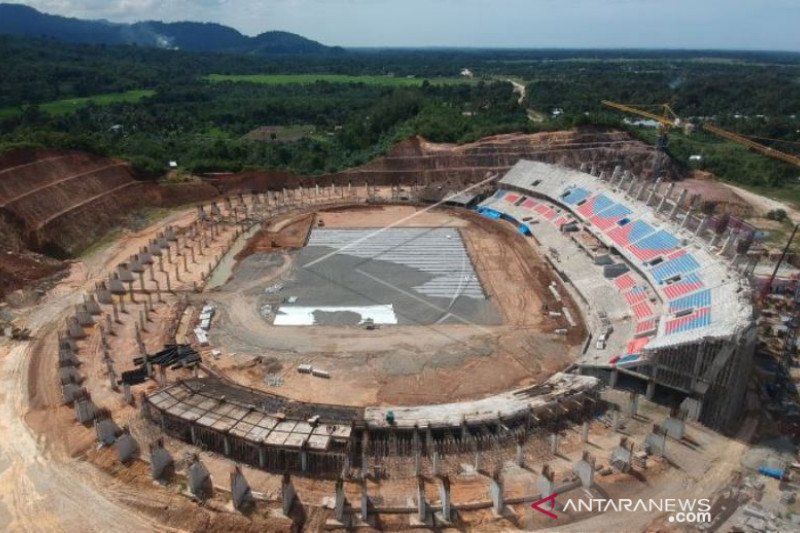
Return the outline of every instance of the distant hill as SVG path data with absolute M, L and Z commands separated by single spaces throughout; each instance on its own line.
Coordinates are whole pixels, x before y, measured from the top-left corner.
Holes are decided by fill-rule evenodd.
M 238 53 L 264 56 L 273 55 L 319 55 L 343 52 L 341 47 L 331 47 L 292 33 L 276 31 L 265 32 L 255 37 L 248 37 L 232 28 L 214 23 L 183 22 L 167 23 L 156 21 L 148 21 L 131 24 L 114 23 L 103 20 L 84 20 L 47 14 L 25 5 L 1 3 L 0 8 L 0 33 L 28 37 L 45 37 L 69 42 L 99 44 L 124 44 L 191 51 Z

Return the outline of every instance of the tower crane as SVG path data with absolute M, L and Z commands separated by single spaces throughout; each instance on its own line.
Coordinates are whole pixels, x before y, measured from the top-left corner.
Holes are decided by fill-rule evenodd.
M 658 106 L 663 110 L 661 115 L 643 109 L 639 106 L 623 104 L 605 100 L 600 103 L 606 106 L 620 111 L 657 121 L 660 125 L 658 142 L 657 146 L 660 160 L 668 146 L 668 134 L 670 129 L 681 127 L 685 125 L 668 104 L 662 104 Z M 800 157 L 778 150 L 757 142 L 750 138 L 718 127 L 709 123 L 702 123 L 701 128 L 705 131 L 746 147 L 765 156 L 775 159 L 800 167 Z M 659 161 L 657 159 L 657 167 L 660 171 Z M 656 173 L 654 177 L 659 177 Z
M 636 106 L 604 100 L 601 103 L 606 106 L 626 113 L 635 115 L 655 121 L 659 123 L 659 135 L 657 143 L 657 153 L 652 176 L 655 181 L 660 175 L 661 169 L 666 158 L 666 154 L 669 144 L 668 137 L 669 129 L 681 127 L 681 120 L 667 103 L 655 106 L 661 108 L 661 114 L 648 111 Z

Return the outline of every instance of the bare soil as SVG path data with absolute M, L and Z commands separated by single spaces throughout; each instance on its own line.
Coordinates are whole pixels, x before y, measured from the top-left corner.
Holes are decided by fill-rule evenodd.
M 239 261 L 255 253 L 266 253 L 279 250 L 289 250 L 303 248 L 315 219 L 314 213 L 309 213 L 291 220 L 277 227 L 273 225 L 267 228 L 260 229 L 248 242 L 242 250 L 234 258 Z
M 439 403 L 476 398 L 540 381 L 572 363 L 575 351 L 586 335 L 583 323 L 572 329 L 565 338 L 551 333 L 566 325 L 542 311 L 549 297 L 548 285 L 557 279 L 529 241 L 504 222 L 490 221 L 474 213 L 448 209 L 427 209 L 411 206 L 382 206 L 320 212 L 316 217 L 325 227 L 350 228 L 381 227 L 454 227 L 460 230 L 488 298 L 502 313 L 505 325 L 492 327 L 459 325 L 395 326 L 368 332 L 360 328 L 272 326 L 260 318 L 251 285 L 228 294 L 223 287 L 210 295 L 219 305 L 211 342 L 224 353 L 217 359 L 208 358 L 209 363 L 235 381 L 256 388 L 265 388 L 265 374 L 280 374 L 284 384 L 272 391 L 299 400 L 355 405 Z M 281 251 L 283 264 L 256 284 L 266 286 L 284 277 L 293 264 L 291 255 Z M 294 371 L 299 363 L 310 363 L 331 373 L 331 380 L 322 380 Z M 574 304 L 567 302 L 577 320 L 580 316 Z M 285 221 L 284 229 L 297 225 Z

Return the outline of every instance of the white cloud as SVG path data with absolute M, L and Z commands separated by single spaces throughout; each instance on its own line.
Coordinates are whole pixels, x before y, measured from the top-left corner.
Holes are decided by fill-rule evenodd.
M 763 0 L 565 0 L 0 0 L 24 3 L 46 12 L 83 18 L 130 22 L 144 20 L 183 21 L 212 21 L 231 26 L 249 35 L 276 29 L 292 31 L 327 44 L 350 46 L 472 46 L 534 47 L 609 47 L 799 49 L 796 37 L 796 21 L 800 19 L 800 3 L 796 0 L 770 0 L 770 9 L 765 9 Z

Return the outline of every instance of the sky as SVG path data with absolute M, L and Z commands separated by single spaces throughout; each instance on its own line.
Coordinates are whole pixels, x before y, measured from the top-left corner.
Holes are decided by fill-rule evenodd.
M 326 44 L 355 47 L 411 47 L 434 46 L 528 48 L 676 48 L 779 50 L 800 51 L 800 37 L 796 29 L 800 21 L 800 0 L 4 0 L 29 5 L 45 12 L 75 17 L 126 22 L 145 20 L 177 21 L 182 20 L 219 22 L 251 36 L 269 30 L 291 31 Z

